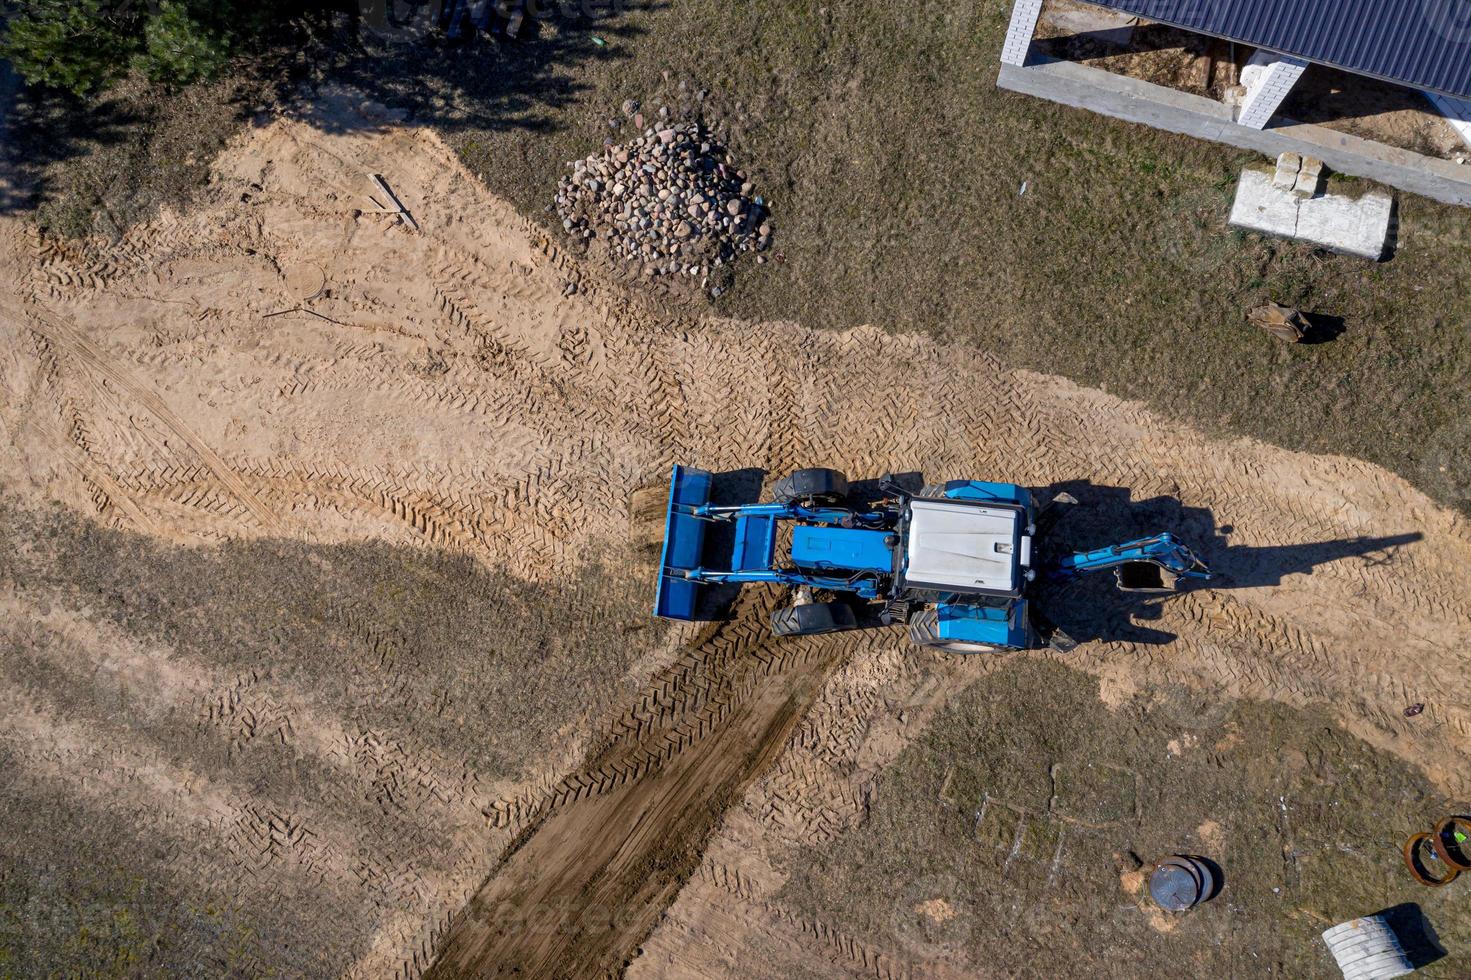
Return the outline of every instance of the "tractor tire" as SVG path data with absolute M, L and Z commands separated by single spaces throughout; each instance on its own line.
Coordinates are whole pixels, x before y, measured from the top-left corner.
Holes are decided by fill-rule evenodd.
M 976 655 L 997 654 L 1007 652 L 991 645 L 943 640 L 938 637 L 938 612 L 934 609 L 926 609 L 912 615 L 909 621 L 910 639 L 918 646 L 960 655 Z
M 808 503 L 826 506 L 839 505 L 846 501 L 849 490 L 849 482 L 844 474 L 836 470 L 823 468 L 809 468 L 795 471 L 777 482 L 772 488 L 772 498 L 779 503 Z
M 789 607 L 775 611 L 771 618 L 771 629 L 776 636 L 809 636 L 858 629 L 857 618 L 852 608 L 844 602 L 814 602 Z

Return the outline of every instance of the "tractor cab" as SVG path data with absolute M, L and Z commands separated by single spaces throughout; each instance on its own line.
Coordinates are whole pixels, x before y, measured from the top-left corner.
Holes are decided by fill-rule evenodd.
M 1026 505 L 971 498 L 936 499 L 912 498 L 906 511 L 901 580 L 908 590 L 1001 597 L 1019 597 L 1029 579 L 1033 530 Z
M 944 485 L 929 486 L 907 502 L 904 523 L 903 565 L 895 597 L 888 608 L 888 619 L 907 622 L 912 640 L 919 645 L 963 653 L 1036 646 L 1026 592 L 1036 575 L 1031 566 L 1035 520 L 1029 491 L 1013 484 L 978 481 L 952 481 Z

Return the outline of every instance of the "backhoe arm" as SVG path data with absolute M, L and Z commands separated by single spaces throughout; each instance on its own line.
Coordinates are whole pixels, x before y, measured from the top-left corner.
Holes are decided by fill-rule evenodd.
M 1065 580 L 1085 573 L 1120 567 L 1133 562 L 1146 562 L 1159 566 L 1179 578 L 1210 579 L 1210 570 L 1193 554 L 1191 550 L 1167 532 L 1157 536 L 1085 552 L 1078 552 L 1062 560 L 1051 576 L 1054 580 Z

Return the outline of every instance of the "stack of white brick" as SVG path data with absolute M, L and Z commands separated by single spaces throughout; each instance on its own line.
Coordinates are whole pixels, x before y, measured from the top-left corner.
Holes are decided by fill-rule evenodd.
M 1307 67 L 1307 62 L 1290 56 L 1280 55 L 1269 55 L 1270 59 L 1251 87 L 1237 117 L 1237 122 L 1241 125 L 1263 130 L 1275 114 Z
M 1001 54 L 1001 63 L 1020 67 L 1024 66 L 1034 33 L 1043 8 L 1044 0 L 1016 0 Z

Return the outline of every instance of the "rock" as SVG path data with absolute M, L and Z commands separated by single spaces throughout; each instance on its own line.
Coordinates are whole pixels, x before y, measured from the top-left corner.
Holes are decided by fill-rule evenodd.
M 753 198 L 754 183 L 726 157 L 726 149 L 697 122 L 669 122 L 667 107 L 660 115 L 660 126 L 644 130 L 636 99 L 623 102 L 623 115 L 633 114 L 641 133 L 619 145 L 608 144 L 603 150 L 583 160 L 568 162 L 570 174 L 560 178 L 550 209 L 560 217 L 565 233 L 586 239 L 603 238 L 611 258 L 639 263 L 639 274 L 648 278 L 664 275 L 700 276 L 702 289 L 708 284 L 710 267 L 731 263 L 742 254 L 767 247 L 773 227 L 758 196 Z
M 639 108 L 639 101 L 632 99 L 626 99 L 622 105 L 622 110 L 625 116 L 633 116 Z

